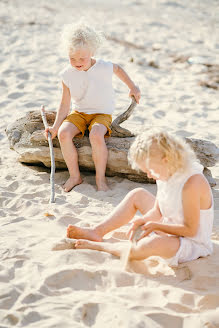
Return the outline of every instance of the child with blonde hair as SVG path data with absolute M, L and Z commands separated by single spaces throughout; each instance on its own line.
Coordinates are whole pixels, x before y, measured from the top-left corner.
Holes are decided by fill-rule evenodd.
M 142 188 L 138 188 L 130 192 L 107 219 L 92 229 L 86 229 L 70 225 L 67 230 L 67 237 L 78 239 L 74 247 L 92 249 L 110 253 L 117 256 L 121 256 L 127 247 L 127 243 L 123 242 L 113 243 L 101 242 L 104 235 L 130 222 L 139 210 L 143 217 L 134 220 L 129 230 L 128 235 L 131 241 L 136 230 L 140 225 L 142 232 L 136 245 L 133 242 L 130 254 L 130 260 L 142 260 L 152 256 L 159 256 L 167 259 L 170 265 L 176 265 L 180 263 L 193 260 L 211 254 L 213 249 L 211 238 L 214 214 L 213 207 L 213 199 L 210 187 L 203 173 L 203 166 L 198 163 L 192 150 L 181 138 L 173 136 L 165 132 L 159 131 L 154 133 L 143 133 L 136 138 L 130 149 L 129 158 L 134 167 L 138 167 L 150 177 L 155 179 L 157 184 L 157 193 L 156 198 L 150 193 Z
M 106 136 L 110 136 L 111 130 L 112 114 L 115 108 L 114 93 L 112 82 L 112 77 L 113 73 L 130 88 L 129 96 L 134 96 L 137 102 L 139 102 L 140 96 L 140 90 L 120 66 L 109 61 L 93 58 L 102 41 L 102 35 L 92 28 L 82 23 L 77 25 L 72 24 L 66 25 L 63 34 L 63 46 L 69 57 L 70 65 L 63 70 L 62 74 L 62 98 L 53 127 L 46 129 L 46 137 L 50 131 L 53 139 L 58 134 L 59 139 L 63 156 L 69 171 L 70 176 L 63 187 L 66 192 L 70 191 L 76 185 L 82 183 L 78 163 L 78 155 L 72 139 L 76 136 L 83 136 L 87 127 L 89 130 L 89 137 L 92 149 L 92 156 L 96 170 L 96 179 L 97 189 L 105 191 L 109 189 L 108 188 L 105 177 L 105 173 L 108 153 L 104 138 Z M 73 112 L 69 113 L 72 98 L 73 104 Z

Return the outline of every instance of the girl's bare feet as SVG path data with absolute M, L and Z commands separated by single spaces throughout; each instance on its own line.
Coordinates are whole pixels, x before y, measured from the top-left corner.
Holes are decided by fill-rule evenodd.
M 76 241 L 75 246 L 76 249 L 89 249 L 106 252 L 119 257 L 124 253 L 124 251 L 127 247 L 126 243 L 119 243 L 113 244 L 105 242 L 99 242 L 87 240 L 81 240 L 81 239 Z
M 77 178 L 73 177 L 70 176 L 70 177 L 63 186 L 64 191 L 67 192 L 71 191 L 74 187 L 82 183 L 84 181 L 80 178 L 82 177 Z
M 85 239 L 93 241 L 97 241 L 98 242 L 102 241 L 102 237 L 95 232 L 94 230 L 86 228 L 76 227 L 78 226 L 69 225 L 67 229 L 67 236 L 68 238 L 81 239 Z
M 78 249 L 86 249 L 101 250 L 100 246 L 99 248 L 99 243 L 97 242 L 86 240 L 77 240 L 75 244 L 75 248 Z

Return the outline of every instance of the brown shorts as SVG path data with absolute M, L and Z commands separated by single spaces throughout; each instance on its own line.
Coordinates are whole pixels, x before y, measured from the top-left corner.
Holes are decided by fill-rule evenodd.
M 112 121 L 112 115 L 106 114 L 86 114 L 82 112 L 74 111 L 69 115 L 68 115 L 64 121 L 65 122 L 69 122 L 75 125 L 81 132 L 82 133 L 76 136 L 84 136 L 84 134 L 87 128 L 90 132 L 92 127 L 92 126 L 97 123 L 102 124 L 107 127 L 107 132 L 104 137 L 109 137 L 111 133 L 111 129 L 110 128 Z

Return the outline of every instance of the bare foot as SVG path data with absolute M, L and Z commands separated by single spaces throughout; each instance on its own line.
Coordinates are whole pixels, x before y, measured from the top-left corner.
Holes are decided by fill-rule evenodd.
M 108 187 L 106 179 L 102 180 L 100 180 L 96 179 L 97 189 L 99 191 L 108 191 L 109 189 L 109 187 Z
M 102 241 L 102 237 L 97 234 L 94 230 L 86 228 L 76 227 L 78 226 L 69 225 L 67 229 L 67 236 L 68 238 L 81 239 L 85 239 L 93 241 L 98 241 L 98 242 Z
M 63 186 L 64 191 L 67 192 L 71 191 L 74 187 L 82 183 L 84 181 L 80 178 L 82 177 L 77 178 L 73 177 L 70 177 Z
M 56 251 L 68 249 L 74 249 L 75 247 L 75 242 L 77 241 L 73 240 L 70 241 L 66 239 L 62 239 L 62 240 L 56 243 L 52 246 L 52 251 Z
M 126 248 L 128 246 L 124 244 L 123 243 L 120 245 L 115 245 L 120 243 L 113 244 L 109 243 L 92 241 L 86 240 L 82 240 L 80 239 L 76 241 L 75 246 L 76 249 L 89 249 L 106 252 L 113 255 L 120 257 L 122 253 L 124 250 L 124 245 L 125 245 Z
M 100 250 L 99 243 L 94 241 L 84 240 L 77 240 L 75 244 L 75 248 L 78 249 L 87 249 Z

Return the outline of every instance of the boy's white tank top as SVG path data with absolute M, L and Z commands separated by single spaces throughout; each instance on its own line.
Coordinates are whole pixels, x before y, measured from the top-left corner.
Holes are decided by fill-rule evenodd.
M 163 223 L 170 224 L 183 224 L 184 220 L 183 208 L 182 201 L 182 191 L 185 184 L 190 177 L 197 174 L 203 174 L 203 166 L 195 161 L 186 172 L 178 172 L 176 173 L 166 181 L 157 180 L 157 197 L 159 204 L 160 210 L 163 217 Z M 185 237 L 205 246 L 208 250 L 212 251 L 213 248 L 211 240 L 211 236 L 213 225 L 214 214 L 213 205 L 213 195 L 212 197 L 212 203 L 210 208 L 205 210 L 200 210 L 200 219 L 198 231 L 196 235 L 192 237 Z
M 112 85 L 113 67 L 113 63 L 109 62 L 99 59 L 97 59 L 95 64 L 86 71 L 79 71 L 75 68 L 70 65 L 67 66 L 60 74 L 65 85 L 69 88 L 71 96 L 73 103 L 73 110 L 74 110 L 88 114 L 102 113 L 105 114 L 112 114 L 115 108 L 115 95 L 114 90 Z

